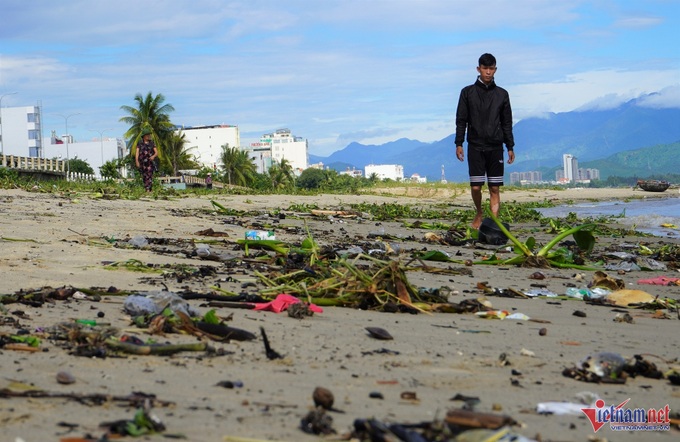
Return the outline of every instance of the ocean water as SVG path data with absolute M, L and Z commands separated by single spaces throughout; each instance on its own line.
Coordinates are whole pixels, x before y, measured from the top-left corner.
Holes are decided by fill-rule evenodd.
M 613 201 L 591 202 L 537 209 L 545 217 L 566 217 L 571 211 L 580 217 L 587 217 L 614 216 L 617 223 L 629 227 L 635 227 L 636 230 L 652 234 L 656 236 L 680 238 L 680 195 L 676 189 L 669 197 L 639 199 L 627 201 Z M 677 227 L 662 227 L 661 224 L 669 224 Z

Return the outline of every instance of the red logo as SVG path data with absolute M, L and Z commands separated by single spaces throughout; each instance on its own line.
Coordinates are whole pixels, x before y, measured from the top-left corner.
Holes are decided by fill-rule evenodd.
M 624 408 L 630 400 L 630 398 L 617 405 L 606 407 L 604 400 L 599 399 L 594 403 L 595 407 L 582 408 L 581 410 L 586 416 L 592 425 L 594 433 L 598 431 L 606 424 L 609 423 L 611 429 L 617 431 L 668 431 L 670 428 L 670 411 L 669 404 L 660 409 Z

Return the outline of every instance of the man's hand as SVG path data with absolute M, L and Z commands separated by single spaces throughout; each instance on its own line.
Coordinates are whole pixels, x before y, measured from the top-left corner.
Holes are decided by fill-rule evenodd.
M 515 155 L 513 150 L 509 150 L 511 151 L 508 151 L 508 159 L 507 163 L 510 164 L 512 164 L 513 163 L 515 159 Z
M 461 146 L 456 146 L 456 156 L 461 162 L 464 161 L 465 157 L 463 147 Z

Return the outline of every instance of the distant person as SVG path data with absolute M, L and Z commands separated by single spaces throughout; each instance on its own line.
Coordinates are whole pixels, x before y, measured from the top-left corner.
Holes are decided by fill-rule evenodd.
M 483 219 L 482 202 L 482 190 L 485 180 L 488 181 L 490 197 L 490 210 L 496 217 L 500 213 L 500 188 L 503 184 L 504 168 L 504 160 L 503 143 L 508 149 L 508 164 L 512 164 L 515 159 L 512 126 L 512 114 L 508 91 L 495 84 L 494 77 L 497 69 L 495 56 L 485 52 L 479 59 L 477 70 L 479 74 L 475 83 L 462 89 L 456 113 L 456 132 L 455 141 L 457 158 L 462 162 L 465 158 L 463 143 L 467 131 L 469 177 L 472 197 L 476 211 L 472 224 L 472 228 L 479 229 Z
M 210 190 L 211 189 L 212 189 L 213 182 L 212 181 L 212 177 L 211 173 L 208 173 L 205 179 L 206 188 Z
M 152 190 L 153 174 L 155 170 L 154 160 L 158 157 L 158 150 L 154 142 L 151 138 L 151 133 L 150 129 L 146 128 L 142 130 L 142 139 L 138 142 L 135 155 L 136 165 L 142 176 L 144 186 L 147 192 L 151 192 Z

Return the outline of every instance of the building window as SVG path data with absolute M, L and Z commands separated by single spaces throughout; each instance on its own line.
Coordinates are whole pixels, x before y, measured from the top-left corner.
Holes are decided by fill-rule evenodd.
M 33 113 L 28 113 L 27 116 L 27 122 L 31 123 L 35 123 L 37 120 L 37 114 Z
M 39 131 L 37 130 L 29 130 L 28 133 L 28 138 L 32 140 L 36 140 L 39 139 Z

